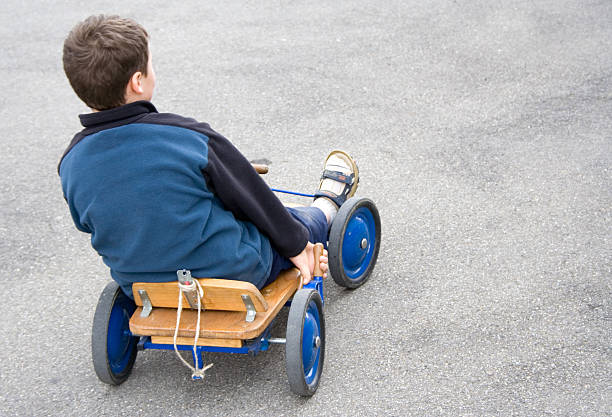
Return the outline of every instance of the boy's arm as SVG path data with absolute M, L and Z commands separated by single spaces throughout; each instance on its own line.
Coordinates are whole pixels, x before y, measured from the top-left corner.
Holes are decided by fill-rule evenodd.
M 305 227 L 290 214 L 269 187 L 256 172 L 249 161 L 222 135 L 209 135 L 208 150 L 208 164 L 203 172 L 209 185 L 224 204 L 231 211 L 240 219 L 252 222 L 257 228 L 268 236 L 276 249 L 281 255 L 289 258 L 300 254 L 306 247 L 308 240 L 308 233 Z

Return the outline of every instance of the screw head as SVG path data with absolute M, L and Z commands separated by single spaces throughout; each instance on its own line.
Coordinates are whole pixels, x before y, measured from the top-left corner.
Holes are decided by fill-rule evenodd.
M 361 249 L 365 249 L 367 247 L 368 243 L 367 239 L 363 238 L 360 245 Z

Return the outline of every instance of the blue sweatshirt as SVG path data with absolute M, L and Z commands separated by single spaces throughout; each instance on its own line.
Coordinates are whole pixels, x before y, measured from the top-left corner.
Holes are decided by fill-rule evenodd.
M 272 260 L 271 244 L 284 257 L 296 256 L 307 245 L 307 230 L 289 214 L 282 204 L 239 151 L 226 139 L 204 123 L 172 114 L 159 114 L 151 103 L 142 101 L 104 111 L 79 116 L 84 129 L 75 136 L 60 161 L 59 170 L 63 191 L 76 227 L 82 231 L 91 234 L 91 243 L 126 294 L 132 296 L 131 286 L 132 282 L 163 282 L 176 280 L 176 271 L 183 268 L 191 270 L 194 276 L 233 279 L 251 282 L 260 288 L 269 276 Z

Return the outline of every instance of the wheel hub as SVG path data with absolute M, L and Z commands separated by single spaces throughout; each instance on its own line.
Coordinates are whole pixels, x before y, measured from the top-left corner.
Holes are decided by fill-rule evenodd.
M 350 220 L 347 225 L 342 248 L 343 263 L 346 271 L 349 276 L 357 276 L 361 274 L 369 262 L 369 257 L 372 247 L 371 243 L 373 236 L 370 234 L 374 233 L 371 216 L 364 210 L 358 210 Z

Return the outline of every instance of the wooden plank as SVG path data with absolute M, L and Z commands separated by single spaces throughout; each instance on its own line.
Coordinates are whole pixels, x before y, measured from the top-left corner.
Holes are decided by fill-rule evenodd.
M 235 311 L 226 311 L 206 310 L 201 313 L 200 336 L 204 338 L 237 339 L 245 340 L 257 337 L 262 333 L 285 303 L 296 291 L 299 283 L 298 270 L 294 268 L 283 272 L 273 283 L 262 289 L 261 293 L 269 307 L 267 311 L 257 313 L 254 321 L 250 323 L 246 322 L 246 313 Z M 141 336 L 162 336 L 171 337 L 174 333 L 176 322 L 176 308 L 154 308 L 148 317 L 144 318 L 140 317 L 141 307 L 138 307 L 130 320 L 130 329 L 133 334 Z M 183 310 L 179 331 L 179 337 L 194 337 L 197 320 L 197 310 Z
M 246 311 L 246 307 L 242 299 L 241 295 L 249 295 L 254 305 L 256 311 L 266 311 L 268 307 L 267 303 L 257 288 L 252 284 L 247 282 L 241 281 L 221 279 L 197 278 L 204 291 L 204 295 L 202 299 L 204 309 L 209 310 L 242 311 Z M 144 289 L 154 307 L 177 308 L 179 291 L 177 281 L 172 282 L 154 283 L 134 283 L 132 287 L 136 305 L 142 306 L 142 301 L 137 290 Z M 183 294 L 183 306 L 186 310 L 190 308 L 189 304 Z
M 197 345 L 200 346 L 229 347 L 240 348 L 243 344 L 242 340 L 228 339 L 221 339 L 203 338 L 199 337 Z M 174 341 L 173 336 L 152 336 L 151 339 L 152 342 L 158 344 L 166 344 L 173 345 Z M 193 346 L 194 338 L 181 337 L 177 337 L 177 345 L 188 345 Z

